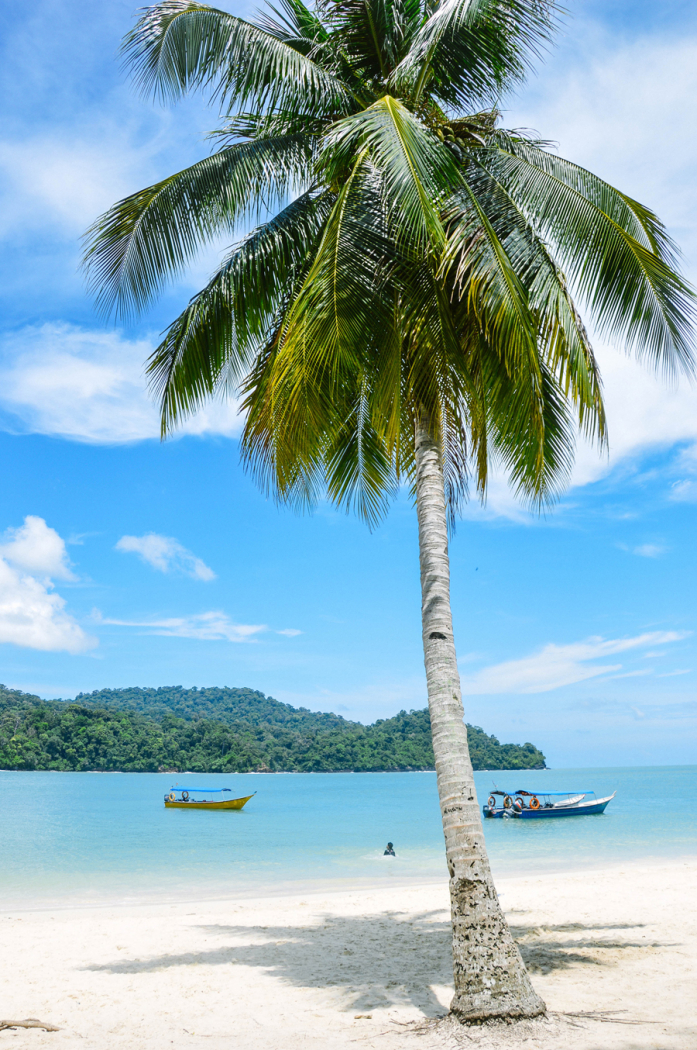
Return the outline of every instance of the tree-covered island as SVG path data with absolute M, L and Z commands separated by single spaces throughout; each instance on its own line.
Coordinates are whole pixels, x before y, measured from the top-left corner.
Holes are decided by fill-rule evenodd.
M 406 712 L 365 726 L 330 713 L 317 713 L 283 704 L 255 690 L 243 688 L 185 688 L 177 687 L 108 689 L 78 695 L 73 701 L 45 701 L 36 696 L 0 686 L 0 768 L 7 770 L 108 771 L 146 772 L 187 770 L 204 772 L 294 771 L 299 772 L 433 770 L 434 764 L 428 709 Z M 545 768 L 545 756 L 532 744 L 503 744 L 478 727 L 468 726 L 469 743 L 474 769 L 516 769 Z

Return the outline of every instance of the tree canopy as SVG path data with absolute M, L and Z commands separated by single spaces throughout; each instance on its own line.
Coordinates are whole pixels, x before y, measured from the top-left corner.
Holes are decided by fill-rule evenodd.
M 260 770 L 306 772 L 412 770 L 432 769 L 434 764 L 428 710 L 403 712 L 367 727 L 329 713 L 316 713 L 291 707 L 251 689 L 165 687 L 156 689 L 106 689 L 77 696 L 74 701 L 47 701 L 0 686 L 0 769 L 30 770 L 155 772 L 161 770 L 211 772 L 244 772 Z M 475 769 L 545 768 L 545 757 L 533 744 L 503 744 L 477 727 L 467 727 Z

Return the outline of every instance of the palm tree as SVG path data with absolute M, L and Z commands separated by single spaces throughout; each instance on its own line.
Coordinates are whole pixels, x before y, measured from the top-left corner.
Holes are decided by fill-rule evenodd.
M 595 176 L 551 152 L 548 143 L 502 127 L 498 100 L 519 83 L 555 28 L 554 5 L 544 0 L 316 0 L 314 8 L 286 0 L 251 22 L 188 0 L 166 0 L 144 11 L 123 46 L 142 91 L 172 102 L 188 91 L 204 90 L 219 104 L 222 122 L 212 155 L 115 205 L 88 231 L 86 262 L 101 307 L 126 314 L 143 310 L 166 281 L 180 273 L 204 241 L 258 221 L 168 330 L 148 364 L 152 385 L 161 400 L 163 437 L 213 395 L 242 396 L 246 421 L 241 443 L 243 461 L 282 502 L 308 507 L 324 494 L 374 525 L 404 482 L 415 495 L 419 523 L 423 635 L 428 694 L 451 893 L 455 992 L 451 1011 L 462 1020 L 529 1017 L 543 1012 L 499 906 L 486 854 L 465 729 L 450 610 L 448 531 L 471 482 L 483 498 L 491 461 L 500 464 L 521 496 L 539 504 L 558 493 L 569 472 L 578 430 L 603 444 L 606 432 L 599 373 L 574 295 L 602 332 L 665 370 L 691 369 L 692 292 L 676 273 L 674 248 L 654 213 Z

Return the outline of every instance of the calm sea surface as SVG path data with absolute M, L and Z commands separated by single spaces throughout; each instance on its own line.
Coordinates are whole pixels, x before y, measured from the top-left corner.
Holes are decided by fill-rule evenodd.
M 289 891 L 303 882 L 328 883 L 337 888 L 370 881 L 441 878 L 445 872 L 435 773 L 247 775 L 50 773 L 0 772 L 0 907 L 4 910 L 25 906 L 207 897 Z M 495 874 L 574 870 L 637 859 L 649 861 L 697 854 L 697 766 L 567 770 L 476 774 L 480 804 L 485 801 L 494 781 L 508 790 L 595 790 L 599 797 L 618 791 L 604 815 L 543 822 L 485 821 L 486 838 Z M 233 788 L 233 797 L 258 792 L 242 812 L 164 810 L 163 795 L 172 783 Z M 381 854 L 388 839 L 395 843 L 397 858 L 384 858 Z

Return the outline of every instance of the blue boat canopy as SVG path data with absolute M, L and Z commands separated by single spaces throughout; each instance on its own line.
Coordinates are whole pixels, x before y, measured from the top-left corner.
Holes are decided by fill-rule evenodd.
M 565 792 L 544 790 L 538 791 L 521 790 L 515 791 L 504 791 L 500 789 L 492 789 L 491 794 L 532 796 L 534 795 L 557 796 L 563 796 L 581 794 L 595 794 L 593 790 L 581 792 L 582 791 L 563 791 Z
M 171 790 L 175 792 L 180 792 L 184 791 L 193 792 L 191 791 L 197 792 L 216 793 L 229 792 L 233 789 L 229 788 L 224 788 L 218 789 L 193 787 L 187 785 L 172 787 Z

